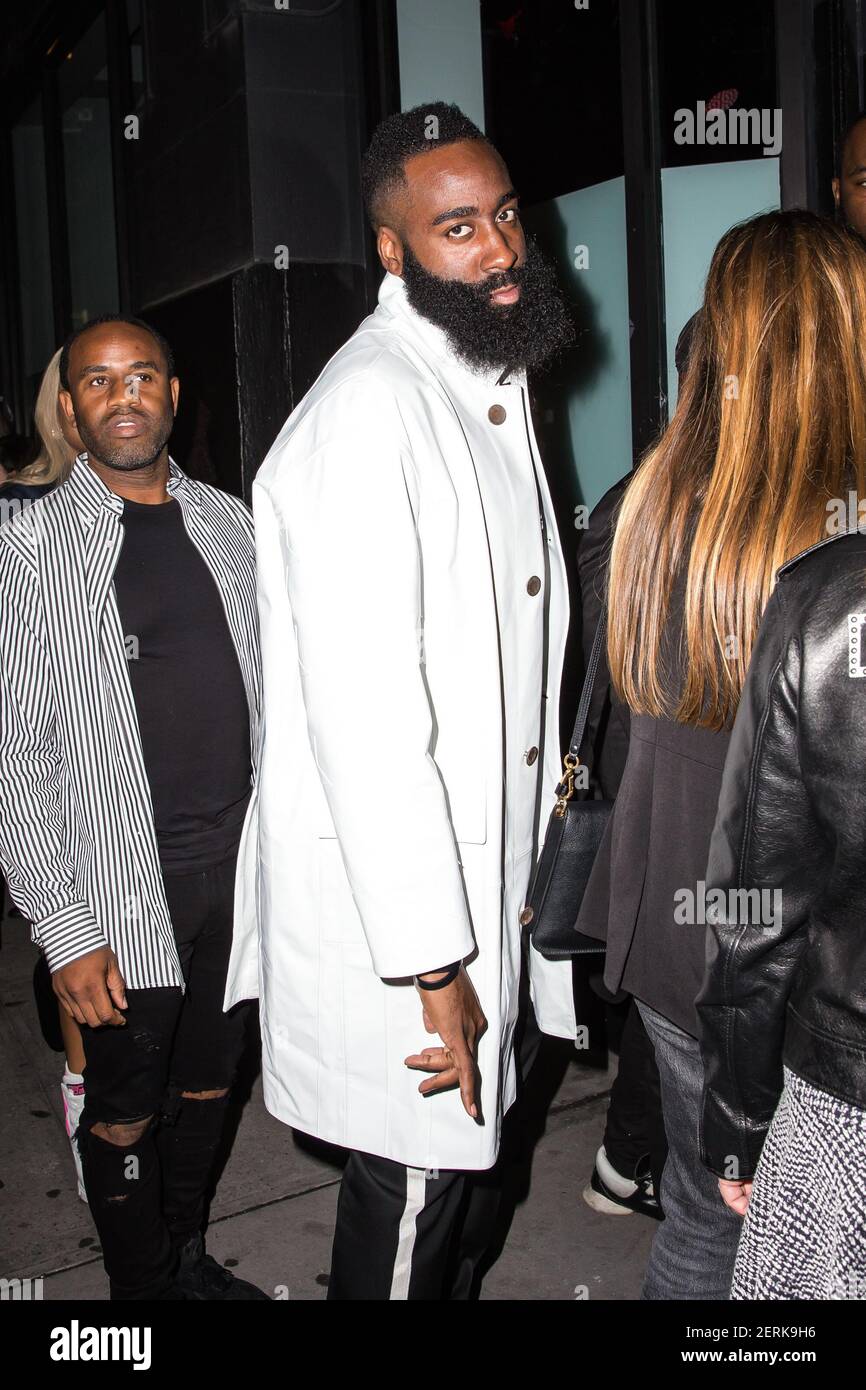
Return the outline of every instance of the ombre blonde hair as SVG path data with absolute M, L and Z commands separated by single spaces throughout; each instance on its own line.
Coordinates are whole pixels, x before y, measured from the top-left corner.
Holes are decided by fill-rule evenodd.
M 718 730 L 729 726 L 736 711 L 757 630 L 780 564 L 828 534 L 828 502 L 856 489 L 858 497 L 866 495 L 866 246 L 851 232 L 804 210 L 763 214 L 726 232 L 713 256 L 676 411 L 665 433 L 642 462 L 623 499 L 612 548 L 608 597 L 608 657 L 614 689 L 633 711 Z M 685 596 L 682 632 L 670 631 L 669 612 L 674 584 L 680 582 Z M 681 689 L 670 689 L 668 639 L 680 642 Z
M 34 461 L 18 473 L 17 478 L 27 483 L 49 484 L 62 482 L 69 474 L 77 451 L 64 435 L 62 425 L 69 429 L 60 413 L 59 396 L 60 385 L 59 364 L 61 353 L 59 348 L 51 358 L 44 372 L 38 393 L 34 410 L 34 419 L 40 442 L 40 452 Z

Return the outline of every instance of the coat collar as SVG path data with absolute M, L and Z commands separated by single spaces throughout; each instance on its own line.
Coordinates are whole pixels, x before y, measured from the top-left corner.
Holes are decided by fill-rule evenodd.
M 507 374 L 504 383 L 501 379 L 504 373 L 498 369 L 477 369 L 469 367 L 452 349 L 445 331 L 415 310 L 409 302 L 405 284 L 401 277 L 387 271 L 378 293 L 379 312 L 394 320 L 407 335 L 429 356 L 446 365 L 450 373 L 460 373 L 473 383 L 487 388 L 512 384 L 525 385 L 525 372 L 518 370 Z
M 89 464 L 86 450 L 76 457 L 69 475 L 62 487 L 85 522 L 92 521 L 104 510 L 120 517 L 123 512 L 123 498 L 110 490 Z M 169 477 L 167 488 L 169 495 L 181 501 L 190 501 L 198 505 L 201 499 L 199 485 L 187 476 L 169 456 Z

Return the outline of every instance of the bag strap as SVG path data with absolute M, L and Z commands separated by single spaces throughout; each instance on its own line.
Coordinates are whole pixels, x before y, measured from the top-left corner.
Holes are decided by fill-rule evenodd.
M 575 794 L 575 782 L 580 762 L 579 755 L 585 732 L 591 700 L 606 630 L 606 604 L 603 603 L 596 630 L 587 667 L 570 746 L 564 757 L 562 779 L 556 787 L 557 801 L 551 816 L 566 818 L 569 803 Z
M 602 646 L 606 633 L 606 601 L 602 606 L 594 637 L 579 703 L 569 750 L 569 756 L 579 761 L 580 749 L 584 738 L 590 705 L 601 655 Z

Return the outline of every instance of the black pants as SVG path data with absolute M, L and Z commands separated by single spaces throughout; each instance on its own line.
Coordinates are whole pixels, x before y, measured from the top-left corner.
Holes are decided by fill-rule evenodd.
M 655 1193 L 659 1195 L 662 1172 L 667 1155 L 667 1143 L 662 1112 L 659 1074 L 652 1042 L 647 1033 L 633 998 L 629 1006 L 622 1032 L 617 1075 L 613 1083 L 603 1142 L 607 1156 L 614 1168 L 625 1177 L 632 1177 L 639 1161 L 649 1155 Z
M 413 1169 L 381 1157 L 355 1151 L 350 1154 L 341 1182 L 328 1291 L 328 1300 L 386 1300 L 390 1299 L 443 1300 L 451 1239 L 462 1201 L 465 1173 L 458 1171 Z
M 541 1038 L 528 997 L 528 969 L 522 971 L 520 1017 L 515 1040 L 518 1075 L 518 1097 L 503 1120 L 499 1159 L 491 1169 L 480 1172 L 413 1169 L 383 1157 L 352 1151 L 344 1171 L 339 1197 L 328 1292 L 328 1300 L 466 1300 L 477 1296 L 480 1269 L 495 1237 L 507 1168 L 520 1144 L 524 1085 L 540 1049 Z
M 85 1186 L 102 1247 L 113 1299 L 147 1299 L 160 1296 L 172 1281 L 179 1247 L 202 1227 L 207 1187 L 226 1117 L 226 1099 L 185 1099 L 181 1093 L 229 1089 L 244 1045 L 246 1005 L 223 1014 L 222 1008 L 232 934 L 236 853 L 213 869 L 163 878 L 187 991 L 176 988 L 127 989 L 126 1026 L 83 1027 L 85 1104 L 78 1135 Z M 95 1124 L 128 1124 L 143 1120 L 149 1123 L 138 1141 L 125 1147 L 91 1133 Z

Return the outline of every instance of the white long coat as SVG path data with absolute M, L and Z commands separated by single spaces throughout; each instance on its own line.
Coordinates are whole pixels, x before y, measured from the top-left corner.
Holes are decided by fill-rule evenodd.
M 260 997 L 265 1103 L 275 1117 L 325 1140 L 420 1167 L 484 1169 L 496 1159 L 502 1115 L 515 1097 L 514 1036 L 522 911 L 532 859 L 534 822 L 545 826 L 560 772 L 557 719 L 561 665 L 567 630 L 567 592 L 555 521 L 529 418 L 524 378 L 471 373 L 450 351 L 444 334 L 410 307 L 401 278 L 387 275 L 376 308 L 334 357 L 281 431 L 253 484 L 264 683 L 264 741 L 257 789 L 244 830 L 238 869 L 237 921 L 224 1006 Z M 411 976 L 465 957 L 489 1026 L 479 1045 L 483 1124 L 466 1116 L 456 1091 L 423 1099 L 416 1090 L 424 1075 L 405 1068 L 404 1057 L 439 1041 L 425 1032 Z M 532 999 L 543 1031 L 574 1036 L 570 965 L 546 962 L 531 949 Z M 548 614 L 547 699 L 542 700 L 544 611 Z M 539 522 L 539 500 L 546 517 L 547 545 Z

